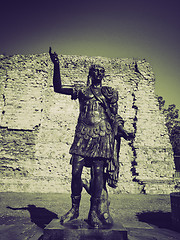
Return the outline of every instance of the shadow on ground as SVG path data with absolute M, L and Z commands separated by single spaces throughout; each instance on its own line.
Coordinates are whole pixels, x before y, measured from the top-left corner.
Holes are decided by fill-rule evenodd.
M 165 212 L 159 211 L 157 212 L 147 212 L 137 213 L 136 216 L 137 216 L 139 221 L 154 225 L 160 228 L 164 228 L 172 230 L 174 230 L 172 225 L 171 216 L 171 212 Z
M 8 206 L 6 207 L 12 210 L 25 210 L 29 211 L 31 220 L 31 222 L 35 223 L 38 227 L 43 228 L 45 228 L 47 224 L 49 224 L 52 220 L 53 219 L 58 219 L 58 215 L 50 211 L 45 208 L 37 207 L 34 205 L 29 205 L 26 207 L 19 208 L 15 208 Z

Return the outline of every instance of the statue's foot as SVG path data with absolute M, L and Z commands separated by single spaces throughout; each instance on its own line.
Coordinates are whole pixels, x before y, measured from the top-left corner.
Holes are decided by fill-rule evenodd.
M 101 213 L 100 219 L 104 227 L 105 227 L 109 228 L 113 226 L 113 220 L 109 213 L 105 212 L 102 214 Z
M 79 210 L 74 208 L 71 208 L 65 215 L 61 216 L 60 221 L 61 224 L 63 224 L 75 219 L 77 219 L 79 215 Z
M 91 211 L 90 211 L 87 222 L 88 222 L 88 223 L 92 228 L 96 228 L 96 229 L 104 227 L 103 226 L 103 225 L 98 216 L 95 210 Z

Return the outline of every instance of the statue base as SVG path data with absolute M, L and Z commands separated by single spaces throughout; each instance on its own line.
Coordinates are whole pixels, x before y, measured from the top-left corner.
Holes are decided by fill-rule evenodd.
M 71 240 L 69 239 L 78 240 L 82 239 L 89 240 L 95 240 L 99 239 L 104 240 L 127 240 L 127 232 L 125 228 L 120 224 L 119 223 L 117 224 L 115 223 L 112 228 L 108 229 L 102 228 L 104 229 L 96 229 L 90 228 L 90 227 L 85 221 L 76 219 L 69 222 L 63 225 L 60 224 L 60 220 L 58 219 L 53 219 L 46 227 L 44 230 L 43 240 Z

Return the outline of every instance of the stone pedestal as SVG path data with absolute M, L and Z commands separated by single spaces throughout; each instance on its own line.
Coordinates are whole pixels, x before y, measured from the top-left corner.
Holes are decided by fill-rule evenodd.
M 118 224 L 115 223 L 111 229 L 91 229 L 87 223 L 85 221 L 81 220 L 74 220 L 62 226 L 57 218 L 51 221 L 51 223 L 44 229 L 44 233 L 43 240 L 95 240 L 127 240 L 127 232 L 126 230 L 122 225 L 118 223 Z

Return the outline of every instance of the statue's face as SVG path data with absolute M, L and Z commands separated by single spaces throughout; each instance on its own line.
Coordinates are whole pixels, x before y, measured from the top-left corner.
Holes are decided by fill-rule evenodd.
M 91 74 L 92 82 L 94 84 L 100 84 L 101 83 L 103 78 L 105 74 L 104 69 L 102 68 L 97 68 L 93 69 L 93 70 Z

